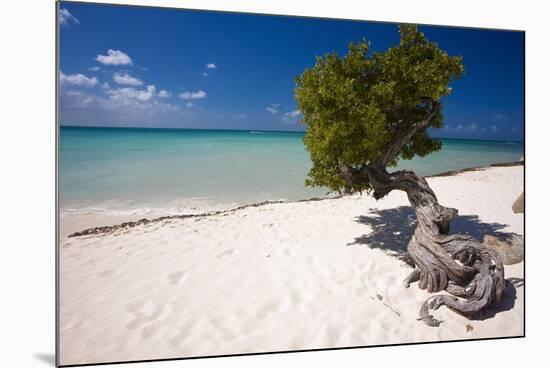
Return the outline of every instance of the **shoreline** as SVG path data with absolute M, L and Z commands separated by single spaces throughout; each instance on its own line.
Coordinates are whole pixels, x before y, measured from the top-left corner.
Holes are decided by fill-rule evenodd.
M 268 200 L 260 202 L 245 204 L 230 208 L 190 214 L 180 214 L 161 216 L 150 218 L 143 217 L 137 220 L 121 222 L 117 224 L 89 227 L 79 231 L 71 232 L 66 237 L 71 238 L 89 235 L 107 234 L 119 230 L 132 228 L 137 226 L 151 224 L 168 220 L 195 218 L 202 218 L 212 216 L 224 215 L 240 211 L 249 208 L 260 207 L 272 204 L 297 203 L 321 201 L 339 199 L 350 195 L 338 195 L 333 197 L 317 197 L 295 200 Z M 497 163 L 485 166 L 471 167 L 458 170 L 447 171 L 432 175 L 424 176 L 424 178 L 437 178 L 455 176 L 463 173 L 480 171 L 495 167 L 505 167 L 524 166 L 524 161 L 519 160 L 510 162 Z M 83 215 L 74 215 L 77 217 Z
M 470 167 L 458 170 L 453 170 L 431 175 L 423 176 L 426 178 L 441 177 L 445 177 L 454 176 L 463 173 L 467 172 L 478 171 L 494 167 L 506 167 L 521 166 L 525 166 L 524 161 L 519 160 L 517 161 L 505 162 L 501 163 L 497 163 L 484 166 L 474 167 Z

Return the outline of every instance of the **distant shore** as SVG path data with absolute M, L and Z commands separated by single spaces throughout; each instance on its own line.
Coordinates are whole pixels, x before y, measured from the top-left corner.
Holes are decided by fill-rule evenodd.
M 305 134 L 305 128 L 292 130 L 273 130 L 251 129 L 214 129 L 192 128 L 193 127 L 183 128 L 147 126 L 140 127 L 138 126 L 110 126 L 61 124 L 59 127 L 63 129 L 77 129 L 81 128 L 100 129 L 109 129 L 113 130 L 122 129 L 151 130 L 196 131 L 202 132 L 200 131 L 229 132 L 249 132 L 272 133 L 296 133 Z M 503 139 L 499 140 L 483 139 L 462 138 L 444 137 L 433 137 L 437 139 L 450 140 L 465 140 L 487 142 L 510 142 L 524 144 L 524 142 L 511 139 Z
M 482 320 L 469 320 L 445 308 L 435 312 L 437 318 L 446 321 L 438 328 L 429 327 L 416 320 L 420 306 L 428 295 L 414 284 L 408 289 L 402 288 L 402 281 L 410 271 L 410 266 L 402 260 L 414 228 L 414 216 L 404 192 L 393 192 L 378 202 L 368 195 L 350 195 L 335 199 L 264 203 L 244 206 L 210 215 L 187 215 L 153 219 L 122 226 L 119 221 L 102 231 L 75 237 L 62 236 L 60 240 L 60 345 L 64 364 L 80 364 L 89 362 L 181 357 L 389 344 L 523 335 L 523 287 L 509 284 L 503 301 L 491 308 Z M 523 234 L 523 214 L 512 213 L 511 205 L 524 188 L 523 167 L 515 163 L 508 163 L 426 178 L 442 204 L 459 209 L 459 216 L 451 223 L 451 230 L 481 238 L 485 234 L 506 233 Z M 523 263 L 505 266 L 505 277 L 523 278 Z M 280 329 L 291 324 L 293 329 Z

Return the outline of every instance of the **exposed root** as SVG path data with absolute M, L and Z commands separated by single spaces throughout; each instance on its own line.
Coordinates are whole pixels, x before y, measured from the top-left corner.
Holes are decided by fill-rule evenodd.
M 343 164 L 339 167 L 342 177 L 350 186 L 356 181 L 368 181 L 373 190 L 373 196 L 377 199 L 382 198 L 393 190 L 405 191 L 417 217 L 417 227 L 408 245 L 408 252 L 416 267 L 413 271 L 403 282 L 404 287 L 409 287 L 411 283 L 417 281 L 420 288 L 431 292 L 447 291 L 450 295 L 436 295 L 431 297 L 421 305 L 419 320 L 430 326 L 439 326 L 442 321 L 436 319 L 429 313 L 443 305 L 471 319 L 502 298 L 505 286 L 503 265 L 499 255 L 486 247 L 476 239 L 468 235 L 456 234 L 448 235 L 451 221 L 459 212 L 455 209 L 445 207 L 439 204 L 436 196 L 425 179 L 416 175 L 410 171 L 399 171 L 389 174 L 384 166 L 385 160 L 354 168 Z
M 500 256 L 475 239 L 467 235 L 436 235 L 428 238 L 425 234 L 415 234 L 409 243 L 408 250 L 415 263 L 418 267 L 404 282 L 407 287 L 415 279 L 419 279 L 419 288 L 434 292 L 444 290 L 453 295 L 435 295 L 424 302 L 421 308 L 419 319 L 429 326 L 438 326 L 442 321 L 436 319 L 430 314 L 430 310 L 437 310 L 441 305 L 445 305 L 451 309 L 469 318 L 474 317 L 502 298 L 505 286 L 503 265 Z M 417 233 L 423 231 L 421 227 L 417 227 Z M 422 238 L 422 243 L 418 240 Z

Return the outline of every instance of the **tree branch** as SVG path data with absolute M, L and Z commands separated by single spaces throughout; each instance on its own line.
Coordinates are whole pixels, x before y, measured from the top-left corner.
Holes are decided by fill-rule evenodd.
M 427 118 L 413 125 L 411 129 L 403 134 L 400 132 L 397 133 L 397 136 L 394 141 L 382 157 L 378 159 L 378 163 L 384 167 L 395 158 L 404 145 L 409 142 L 413 135 L 422 129 L 426 128 L 432 120 L 439 106 L 439 102 L 435 101 L 431 98 L 427 98 L 423 101 L 427 104 L 428 117 Z

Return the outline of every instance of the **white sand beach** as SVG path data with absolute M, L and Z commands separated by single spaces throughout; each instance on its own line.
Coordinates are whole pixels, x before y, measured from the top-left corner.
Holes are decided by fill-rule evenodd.
M 434 313 L 437 318 L 445 321 L 439 328 L 429 327 L 417 320 L 420 306 L 429 295 L 414 284 L 407 290 L 401 284 L 412 268 L 401 259 L 414 228 L 414 215 L 403 192 L 393 192 L 379 202 L 364 194 L 317 201 L 269 204 L 206 217 L 166 220 L 104 234 L 67 238 L 69 232 L 114 222 L 100 217 L 62 219 L 60 246 L 60 345 L 62 364 L 168 358 L 435 341 L 523 335 L 524 287 L 509 285 L 506 297 L 481 320 L 469 320 L 443 307 Z M 451 232 L 469 233 L 478 238 L 497 232 L 523 234 L 524 215 L 513 213 L 511 205 L 523 190 L 523 166 L 490 168 L 428 179 L 441 204 L 459 209 L 459 217 L 451 224 Z M 505 277 L 523 278 L 523 263 L 505 267 Z

